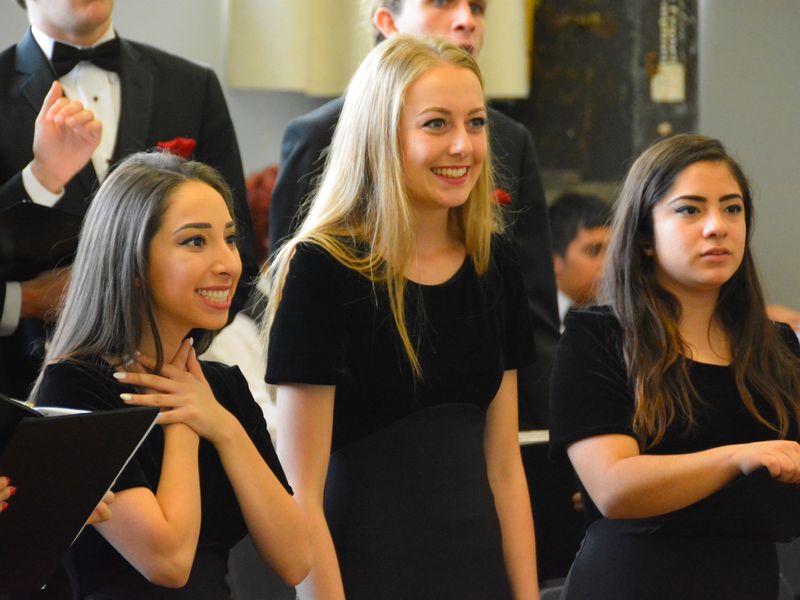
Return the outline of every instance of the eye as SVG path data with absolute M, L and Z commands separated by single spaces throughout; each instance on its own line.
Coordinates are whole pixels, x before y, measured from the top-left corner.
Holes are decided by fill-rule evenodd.
M 196 248 L 202 247 L 206 244 L 206 240 L 204 236 L 200 235 L 196 235 L 188 238 L 180 242 L 181 246 Z
M 471 129 L 481 129 L 486 126 L 487 120 L 483 117 L 476 117 L 469 120 L 468 124 Z
M 675 209 L 676 213 L 684 215 L 694 215 L 699 214 L 700 210 L 696 207 L 691 205 L 684 205 Z
M 725 211 L 730 214 L 734 215 L 742 213 L 744 209 L 743 205 L 739 204 L 731 204 L 725 208 Z
M 603 245 L 599 243 L 595 243 L 597 244 L 592 244 L 585 249 L 585 254 L 590 257 L 597 257 L 602 253 L 603 249 Z
M 227 235 L 225 239 L 225 241 L 227 245 L 236 246 L 236 245 L 238 241 L 238 237 L 236 233 L 232 233 L 228 235 Z
M 470 6 L 472 14 L 477 16 L 481 16 L 485 15 L 486 11 L 486 2 L 470 2 Z
M 442 130 L 446 125 L 445 119 L 441 118 L 434 118 L 436 119 L 431 119 L 425 122 L 423 125 L 424 128 L 435 130 Z
M 436 7 L 438 8 L 442 8 L 446 7 L 450 4 L 450 0 L 433 0 L 432 4 Z

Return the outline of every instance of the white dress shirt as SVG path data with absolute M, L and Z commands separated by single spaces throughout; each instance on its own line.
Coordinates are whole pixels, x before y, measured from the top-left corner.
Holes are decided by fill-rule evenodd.
M 564 329 L 564 321 L 568 311 L 575 303 L 565 294 L 559 289 L 557 292 L 557 296 L 558 310 L 560 326 L 560 332 L 563 333 Z

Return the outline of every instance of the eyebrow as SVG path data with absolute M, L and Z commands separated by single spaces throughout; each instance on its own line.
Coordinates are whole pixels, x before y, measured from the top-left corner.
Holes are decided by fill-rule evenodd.
M 179 227 L 173 231 L 173 235 L 174 234 L 187 229 L 211 229 L 212 225 L 209 223 L 188 223 Z M 226 229 L 234 227 L 234 221 L 230 221 L 225 224 L 224 229 Z
M 707 198 L 702 196 L 694 195 L 682 195 L 671 199 L 667 204 L 671 204 L 677 201 L 682 200 L 688 200 L 698 202 L 706 202 Z M 743 200 L 743 195 L 736 193 L 722 195 L 719 199 L 722 202 L 736 200 Z
M 419 112 L 420 115 L 430 112 L 435 112 L 445 114 L 452 114 L 452 111 L 446 108 L 433 106 L 435 107 L 428 107 Z M 471 109 L 468 113 L 470 115 L 480 112 L 486 112 L 487 110 L 486 106 L 482 106 Z

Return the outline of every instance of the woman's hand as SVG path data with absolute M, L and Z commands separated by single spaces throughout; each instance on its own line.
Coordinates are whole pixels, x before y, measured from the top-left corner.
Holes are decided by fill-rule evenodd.
M 114 496 L 113 492 L 108 491 L 88 519 L 87 524 L 90 525 L 110 520 L 112 513 L 109 505 L 113 502 Z
M 184 423 L 190 427 L 200 436 L 215 444 L 219 442 L 228 430 L 227 423 L 234 417 L 218 403 L 203 373 L 189 340 L 184 340 L 175 356 L 170 363 L 163 365 L 159 374 L 126 371 L 116 371 L 114 377 L 125 383 L 140 387 L 147 393 L 137 394 L 124 393 L 121 397 L 126 404 L 142 406 L 153 406 L 162 409 L 158 422 L 162 425 L 177 423 Z M 155 362 L 152 358 L 139 354 L 136 359 L 139 364 L 148 369 L 155 369 Z
M 11 481 L 9 477 L 0 477 L 0 513 L 8 509 L 9 505 L 7 500 L 16 493 L 16 488 L 10 485 Z
M 794 441 L 784 440 L 774 440 L 734 445 L 730 447 L 732 451 L 731 459 L 739 470 L 744 474 L 748 474 L 762 467 L 766 467 L 772 477 L 780 482 L 794 484 L 800 483 L 800 444 Z

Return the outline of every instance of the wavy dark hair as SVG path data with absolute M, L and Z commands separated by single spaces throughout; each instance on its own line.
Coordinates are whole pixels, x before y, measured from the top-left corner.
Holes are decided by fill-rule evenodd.
M 743 260 L 738 270 L 722 287 L 714 314 L 729 339 L 735 382 L 744 406 L 761 423 L 785 438 L 792 423 L 800 422 L 800 360 L 789 350 L 765 312 L 765 302 L 750 247 L 754 220 L 751 187 L 740 166 L 726 151 L 720 141 L 703 136 L 682 134 L 660 141 L 649 148 L 635 161 L 625 179 L 615 209 L 603 283 L 605 297 L 622 326 L 624 358 L 635 397 L 634 430 L 643 448 L 650 447 L 662 440 L 668 426 L 680 418 L 685 422 L 687 432 L 695 425 L 694 411 L 700 399 L 690 380 L 687 362 L 688 348 L 678 329 L 681 308 L 677 298 L 657 283 L 653 257 L 646 254 L 642 245 L 653 245 L 653 206 L 667 194 L 680 172 L 694 163 L 707 161 L 726 164 L 742 191 L 746 226 L 746 239 Z M 762 396 L 767 406 L 757 407 L 753 395 Z
M 61 302 L 57 324 L 43 364 L 67 360 L 90 365 L 103 357 L 131 358 L 141 343 L 143 331 L 149 330 L 155 343 L 157 372 L 164 362 L 163 349 L 156 323 L 152 295 L 148 282 L 150 259 L 150 244 L 160 227 L 172 194 L 183 182 L 198 181 L 207 184 L 223 197 L 231 216 L 235 218 L 231 193 L 223 179 L 211 166 L 177 157 L 165 151 L 135 153 L 121 162 L 109 175 L 100 187 L 85 216 L 67 290 Z M 205 330 L 193 330 L 195 351 L 200 354 L 209 346 L 216 332 Z M 43 370 L 36 381 L 30 397 L 34 402 Z

